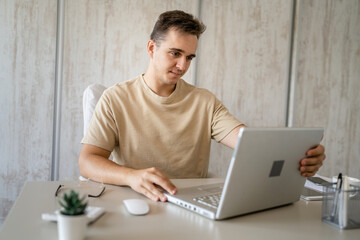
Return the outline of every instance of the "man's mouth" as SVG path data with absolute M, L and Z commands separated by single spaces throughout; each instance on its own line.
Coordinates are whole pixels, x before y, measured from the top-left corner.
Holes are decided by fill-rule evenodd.
M 179 72 L 171 71 L 169 72 L 177 76 L 182 76 L 182 72 Z

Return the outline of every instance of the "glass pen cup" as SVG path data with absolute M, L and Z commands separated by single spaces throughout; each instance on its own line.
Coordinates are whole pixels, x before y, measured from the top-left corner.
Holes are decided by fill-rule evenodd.
M 324 186 L 324 193 L 322 205 L 322 221 L 328 223 L 341 229 L 345 229 L 360 228 L 360 187 L 356 186 L 352 186 L 349 190 L 338 189 L 334 184 L 330 186 Z

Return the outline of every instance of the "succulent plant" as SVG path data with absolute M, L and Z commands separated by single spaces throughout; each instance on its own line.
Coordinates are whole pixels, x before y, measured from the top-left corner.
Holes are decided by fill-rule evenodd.
M 86 197 L 86 196 L 80 199 L 79 194 L 73 190 L 71 190 L 69 194 L 67 194 L 65 193 L 62 198 L 59 202 L 60 206 L 62 206 L 63 209 L 61 211 L 62 214 L 67 215 L 80 215 L 85 214 L 85 210 L 87 206 L 87 202 L 84 201 Z

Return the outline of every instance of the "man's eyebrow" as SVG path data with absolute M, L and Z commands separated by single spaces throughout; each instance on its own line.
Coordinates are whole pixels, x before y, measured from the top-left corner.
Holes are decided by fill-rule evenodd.
M 186 52 L 184 50 L 176 48 L 169 48 L 169 50 L 173 51 L 177 51 L 182 53 Z M 192 58 L 196 57 L 196 54 L 191 54 L 187 56 L 192 57 L 194 57 Z

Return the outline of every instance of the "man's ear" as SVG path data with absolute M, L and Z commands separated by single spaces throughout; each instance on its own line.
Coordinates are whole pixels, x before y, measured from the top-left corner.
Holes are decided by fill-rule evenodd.
M 149 40 L 147 44 L 147 50 L 150 57 L 151 58 L 153 58 L 153 56 L 155 49 L 155 41 L 153 40 Z

